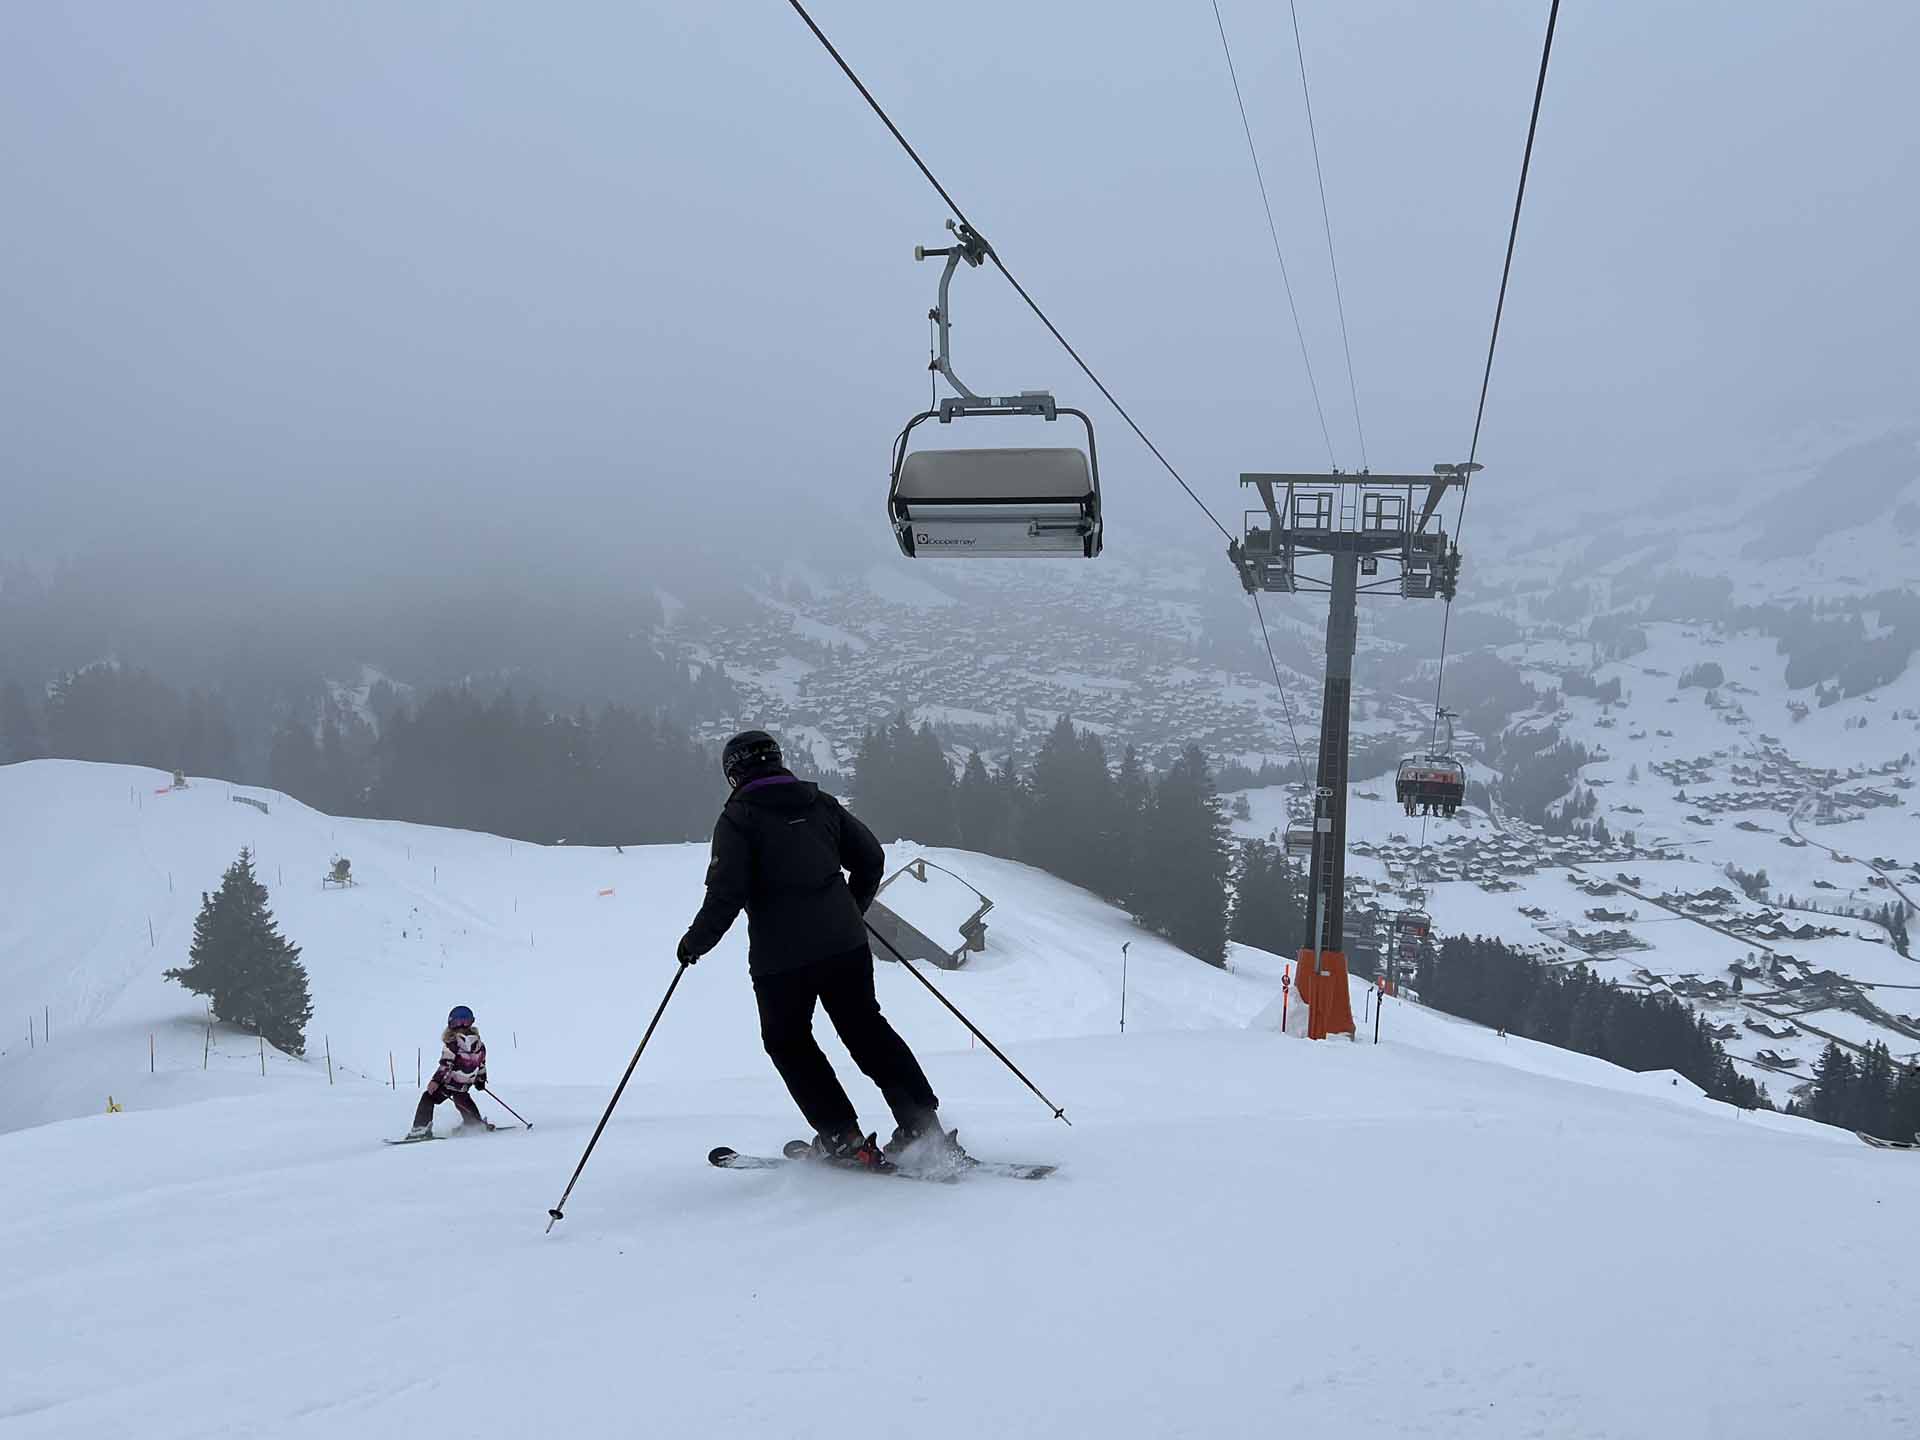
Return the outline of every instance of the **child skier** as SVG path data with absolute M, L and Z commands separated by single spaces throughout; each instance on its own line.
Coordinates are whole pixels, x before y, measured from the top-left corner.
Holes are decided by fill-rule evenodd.
M 733 736 L 724 749 L 721 768 L 733 792 L 714 829 L 705 901 L 676 950 L 681 964 L 690 965 L 716 946 L 744 907 L 749 920 L 749 964 L 765 1049 L 815 1133 L 815 1153 L 839 1162 L 884 1170 L 911 1148 L 913 1165 L 956 1158 L 959 1146 L 940 1128 L 937 1100 L 915 1056 L 879 1010 L 863 915 L 875 898 L 884 870 L 884 852 L 872 832 L 833 798 L 785 769 L 779 744 L 763 730 Z M 860 1128 L 854 1107 L 812 1034 L 812 1017 L 818 1001 L 857 1065 L 878 1086 L 898 1124 L 886 1150 Z
M 486 1048 L 475 1026 L 473 1011 L 463 1004 L 451 1009 L 443 1035 L 440 1063 L 420 1099 L 407 1140 L 425 1139 L 431 1137 L 434 1107 L 450 1098 L 467 1126 L 493 1129 L 480 1113 L 468 1090 L 487 1090 Z

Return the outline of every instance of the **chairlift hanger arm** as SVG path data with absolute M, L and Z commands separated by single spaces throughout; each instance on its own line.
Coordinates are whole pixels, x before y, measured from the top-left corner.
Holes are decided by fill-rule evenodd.
M 936 307 L 929 312 L 929 318 L 935 323 L 937 335 L 937 354 L 929 367 L 941 374 L 966 402 L 981 403 L 984 398 L 962 383 L 952 368 L 950 354 L 950 330 L 951 320 L 950 285 L 955 272 L 962 261 L 977 269 L 990 252 L 983 239 L 967 225 L 948 219 L 945 226 L 955 234 L 957 244 L 942 248 L 914 247 L 915 261 L 936 257 L 946 257 L 938 287 Z

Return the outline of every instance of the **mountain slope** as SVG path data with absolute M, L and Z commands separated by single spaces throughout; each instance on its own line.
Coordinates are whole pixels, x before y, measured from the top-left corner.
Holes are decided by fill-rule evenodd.
M 48 1124 L 0 1136 L 0 1303 L 9 1381 L 0 1408 L 9 1436 L 414 1435 L 478 1413 L 497 1434 L 1052 1435 L 1898 1435 L 1915 1411 L 1910 1298 L 1920 1278 L 1907 1232 L 1920 1194 L 1920 1157 L 1872 1151 L 1834 1130 L 1708 1103 L 1667 1076 L 1637 1076 L 1389 1001 L 1378 1045 L 1296 1041 L 1273 1030 L 1271 957 L 1240 951 L 1229 975 L 1160 949 L 1094 899 L 1015 866 L 944 856 L 998 900 L 981 966 L 938 978 L 1070 1114 L 1061 1126 L 894 966 L 880 966 L 885 1003 L 925 1056 L 946 1114 L 980 1154 L 1060 1161 L 1061 1173 L 1035 1186 L 977 1178 L 949 1188 L 805 1170 L 728 1174 L 703 1163 L 712 1144 L 768 1151 L 800 1127 L 755 1044 L 735 941 L 688 974 L 557 1228 L 542 1231 L 671 968 L 659 951 L 699 879 L 697 849 L 506 855 L 557 937 L 519 955 L 491 839 L 368 824 L 352 832 L 359 891 L 274 894 L 341 1031 L 395 1010 L 417 1034 L 454 993 L 480 1008 L 502 1091 L 538 1128 L 397 1151 L 375 1143 L 401 1127 L 410 1098 L 362 1076 L 281 1060 L 243 1095 Z M 52 879 L 85 869 L 70 848 L 40 873 L 47 892 L 10 894 L 7 964 L 29 953 L 46 984 L 64 972 L 37 929 L 68 937 L 69 994 L 96 1007 L 53 1039 L 77 1049 L 178 1001 L 110 942 L 143 890 L 102 905 L 97 928 L 56 910 Z M 9 801 L 33 784 L 110 860 L 101 797 L 167 824 L 125 827 L 175 863 L 219 864 L 232 841 L 211 787 L 130 803 L 127 771 L 50 766 L 25 780 L 0 770 Z M 263 870 L 327 844 L 327 818 L 275 804 Z M 488 880 L 447 900 L 407 880 L 407 846 Z M 395 896 L 446 950 L 444 965 L 409 966 L 410 938 L 382 934 Z M 1128 1034 L 1107 1033 L 1121 937 L 1132 937 Z M 645 904 L 603 910 L 594 882 L 620 863 L 613 905 L 654 876 Z M 0 1068 L 9 1097 L 39 1049 Z M 875 1096 L 841 1061 L 856 1099 L 877 1122 Z M 117 866 L 103 863 L 85 882 L 103 892 Z

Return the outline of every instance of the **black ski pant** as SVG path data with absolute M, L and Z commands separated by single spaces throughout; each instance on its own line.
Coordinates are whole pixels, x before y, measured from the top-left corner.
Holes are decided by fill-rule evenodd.
M 916 1058 L 882 1013 L 875 995 L 872 954 L 865 945 L 799 968 L 753 978 L 764 1047 L 809 1124 L 822 1136 L 835 1137 L 857 1128 L 857 1113 L 812 1033 L 812 1015 L 817 999 L 857 1066 L 880 1090 L 897 1123 L 914 1127 L 938 1108 L 939 1102 Z
M 454 1092 L 431 1083 L 423 1093 L 417 1106 L 413 1123 L 416 1128 L 428 1125 L 431 1121 L 435 1107 L 450 1098 L 464 1120 L 477 1124 L 485 1123 L 476 1103 L 466 1091 Z

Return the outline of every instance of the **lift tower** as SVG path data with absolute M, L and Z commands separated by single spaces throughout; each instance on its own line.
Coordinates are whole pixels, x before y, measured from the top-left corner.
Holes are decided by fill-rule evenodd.
M 1360 593 L 1452 601 L 1457 583 L 1460 552 L 1432 517 L 1449 487 L 1466 485 L 1477 464 L 1435 465 L 1431 475 L 1246 473 L 1240 483 L 1257 489 L 1264 509 L 1245 512 L 1242 540 L 1229 543 L 1229 554 L 1248 593 L 1328 593 L 1327 654 L 1311 847 L 1309 928 L 1299 955 L 1300 994 L 1309 1007 L 1309 1037 L 1353 1032 L 1344 949 L 1344 879 L 1352 674 Z

